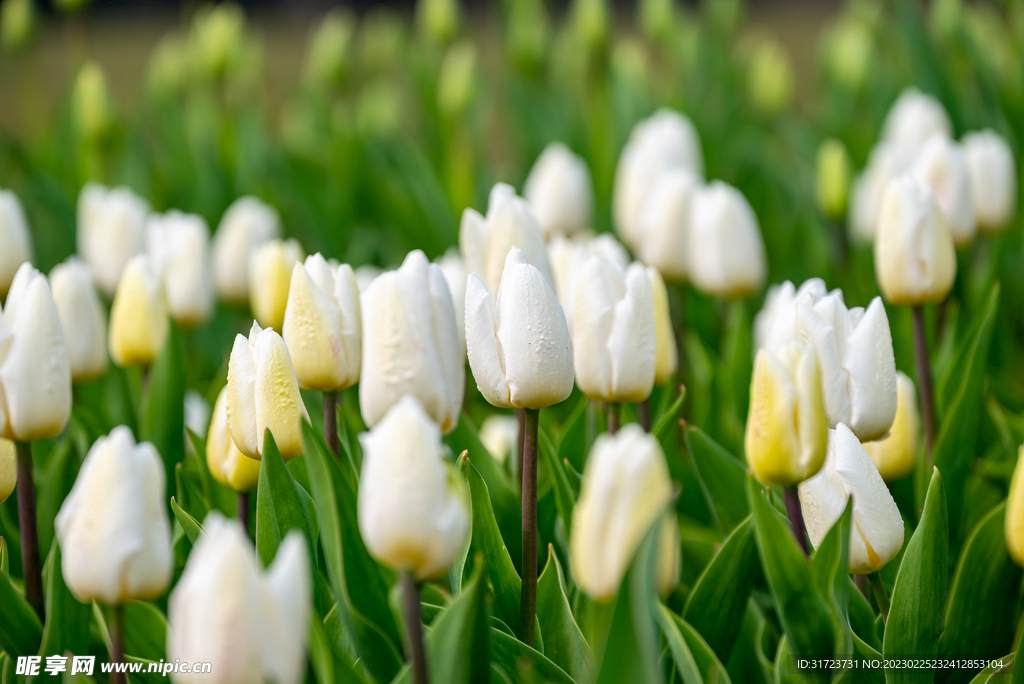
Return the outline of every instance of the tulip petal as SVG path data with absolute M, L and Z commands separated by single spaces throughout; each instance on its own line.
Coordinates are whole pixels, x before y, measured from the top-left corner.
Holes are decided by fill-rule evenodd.
M 261 593 L 266 643 L 262 652 L 265 660 L 267 679 L 282 684 L 297 684 L 302 680 L 306 666 L 306 655 L 305 650 L 311 598 L 310 571 L 306 541 L 298 531 L 292 529 L 282 542 L 264 580 Z
M 465 319 L 466 325 L 467 354 L 471 369 L 478 388 L 487 401 L 496 407 L 511 407 L 509 387 L 505 379 L 504 360 L 501 344 L 498 338 L 495 302 L 480 275 L 472 274 L 467 278 Z
M 655 365 L 655 343 L 654 302 L 650 280 L 641 264 L 634 264 L 627 270 L 625 286 L 626 290 L 625 297 L 615 304 L 612 319 L 611 333 L 607 343 L 612 363 L 612 392 L 617 401 L 633 403 L 648 399 L 653 386 Z
M 253 355 L 256 375 L 254 387 L 254 397 L 257 437 L 260 452 L 262 455 L 266 431 L 271 431 L 282 457 L 285 461 L 304 454 L 301 420 L 305 412 L 296 377 L 287 348 L 282 338 L 271 329 L 265 329 L 258 335 Z
M 861 441 L 868 441 L 881 438 L 889 431 L 896 417 L 897 405 L 897 391 L 896 372 L 891 333 L 884 306 L 880 298 L 875 297 L 850 336 L 842 365 L 847 372 L 851 412 L 849 426 Z
M 797 331 L 800 338 L 814 346 L 820 362 L 825 402 L 830 426 L 849 421 L 850 403 L 847 382 L 847 375 L 841 363 L 835 328 L 829 324 L 812 308 L 803 304 L 798 304 L 796 308 Z
M 255 400 L 256 368 L 249 341 L 239 333 L 236 337 L 229 359 L 227 390 L 227 402 L 228 423 L 232 439 L 237 447 L 249 458 L 259 459 L 261 441 L 257 437 L 256 404 Z

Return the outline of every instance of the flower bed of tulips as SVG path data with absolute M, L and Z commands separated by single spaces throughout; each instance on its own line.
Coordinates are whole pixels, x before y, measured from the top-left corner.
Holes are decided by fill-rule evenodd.
M 798 105 L 787 51 L 747 27 L 740 0 L 707 0 L 695 8 L 664 0 L 641 0 L 628 22 L 602 0 L 576 0 L 556 19 L 541 0 L 511 0 L 467 16 L 453 0 L 419 0 L 414 16 L 335 9 L 313 23 L 303 64 L 282 102 L 268 101 L 264 41 L 235 4 L 206 5 L 155 45 L 131 106 L 117 105 L 99 63 L 82 54 L 43 136 L 0 137 L 0 684 L 58 676 L 73 684 L 260 683 L 496 682 L 748 684 L 811 681 L 1001 684 L 1024 679 L 1024 451 L 1024 225 L 1017 206 L 1024 135 L 1024 2 L 850 2 L 820 36 L 812 86 Z M 1 1 L 0 58 L 27 67 L 36 15 L 32 0 Z M 34 77 L 11 87 L 4 104 L 29 113 Z

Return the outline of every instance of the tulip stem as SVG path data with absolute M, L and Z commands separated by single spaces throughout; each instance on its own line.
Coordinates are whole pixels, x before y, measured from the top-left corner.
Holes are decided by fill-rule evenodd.
M 517 438 L 517 456 L 516 465 L 519 469 L 515 472 L 519 477 L 521 482 L 523 470 L 523 464 L 525 448 L 526 420 L 525 409 L 517 408 L 515 411 L 518 425 Z
M 807 540 L 801 505 L 798 492 L 795 487 L 787 487 L 783 489 L 784 495 L 784 502 L 790 521 L 793 535 L 799 544 L 805 555 L 810 556 L 809 546 Z
M 340 460 L 338 428 L 337 412 L 340 401 L 339 393 L 335 391 L 323 392 L 324 418 L 324 426 L 326 441 L 327 445 L 335 457 Z
M 427 684 L 428 676 L 422 628 L 420 588 L 410 572 L 402 571 L 399 577 L 403 614 L 406 624 L 408 657 L 411 663 L 414 684 Z
M 110 663 L 122 663 L 125 661 L 124 652 L 124 625 L 123 606 L 119 605 L 114 605 L 111 611 L 111 618 L 109 624 L 110 650 Z M 125 684 L 125 673 L 112 669 L 110 676 L 110 684 Z
M 249 529 L 250 492 L 239 492 L 237 500 L 237 517 L 247 536 Z
M 31 443 L 18 441 L 16 445 L 17 459 L 17 482 L 19 521 L 21 542 L 23 576 L 26 599 L 35 610 L 41 621 L 45 621 L 45 612 L 43 599 L 37 521 L 37 513 L 34 487 Z
M 645 432 L 650 432 L 651 428 L 650 398 L 649 397 L 638 404 L 638 413 L 639 421 Z
M 917 304 L 912 310 L 915 354 L 917 369 L 919 397 L 926 444 L 925 459 L 926 473 L 931 471 L 935 432 L 934 395 L 924 318 L 923 307 Z
M 882 582 L 879 572 L 875 571 L 867 575 L 882 616 L 883 622 L 887 622 L 890 606 L 890 600 Z
M 538 531 L 537 526 L 537 472 L 539 409 L 525 409 L 525 430 L 522 478 L 522 572 L 521 605 L 522 630 L 525 643 L 532 647 L 535 640 L 535 629 Z
M 618 430 L 620 425 L 621 405 L 616 402 L 609 402 L 606 404 L 607 412 L 607 425 L 609 435 L 614 435 Z

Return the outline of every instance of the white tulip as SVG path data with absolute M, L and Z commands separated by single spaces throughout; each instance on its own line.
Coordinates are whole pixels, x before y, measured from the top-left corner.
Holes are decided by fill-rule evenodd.
M 465 359 L 465 298 L 466 284 L 468 275 L 458 250 L 454 248 L 449 248 L 444 255 L 435 261 L 442 271 L 450 293 L 462 345 L 463 359 Z
M 904 525 L 898 507 L 880 475 L 859 440 L 847 426 L 840 424 L 833 430 L 829 430 L 828 453 L 824 467 L 818 474 L 799 485 L 799 496 L 809 537 L 816 548 L 834 524 L 842 516 L 848 497 L 853 496 L 853 518 L 850 532 L 849 573 L 866 574 L 877 571 L 895 557 L 902 546 L 904 538 Z
M 570 333 L 572 333 L 575 304 L 576 283 L 583 265 L 593 256 L 600 256 L 610 261 L 624 271 L 630 263 L 629 255 L 623 246 L 610 233 L 603 233 L 593 237 L 576 236 L 570 239 L 559 235 L 554 236 L 548 246 L 548 253 L 554 279 L 554 290 L 559 302 L 562 306 Z
M 287 307 L 289 289 L 294 266 L 303 261 L 304 252 L 300 244 L 295 240 L 275 240 L 265 241 L 252 249 L 249 258 L 250 306 L 255 318 L 261 326 L 281 331 Z
M 212 410 L 210 404 L 202 394 L 195 390 L 189 389 L 185 394 L 183 407 L 185 427 L 197 435 L 201 435 L 205 434 L 210 423 Z
M 214 300 L 209 229 L 204 219 L 196 214 L 187 214 L 173 210 L 163 214 L 151 214 L 147 221 L 147 252 L 155 269 L 161 276 L 170 313 L 178 323 L 192 326 L 200 324 L 209 319 L 213 312 Z
M 640 216 L 638 253 L 643 262 L 658 269 L 664 278 L 673 281 L 682 281 L 687 275 L 687 254 L 693 199 L 701 184 L 701 179 L 688 169 L 680 168 L 668 171 L 656 181 L 649 194 Z
M 108 365 L 107 338 L 107 319 L 106 312 L 96 292 L 88 267 L 76 258 L 72 257 L 52 270 L 49 277 L 54 301 L 57 308 L 67 348 L 72 378 L 76 382 L 92 379 L 105 373 Z
M 935 135 L 926 143 L 917 157 L 912 174 L 931 188 L 956 245 L 961 248 L 973 240 L 977 229 L 970 172 L 966 156 L 960 145 L 945 136 Z
M 485 418 L 481 425 L 479 432 L 479 439 L 494 459 L 500 463 L 504 463 L 510 454 L 515 454 L 518 448 L 519 432 L 519 422 L 516 417 L 506 414 L 493 414 Z
M 952 125 L 948 115 L 941 103 L 933 96 L 922 92 L 913 87 L 904 89 L 891 107 L 884 121 L 882 139 L 896 146 L 902 150 L 901 154 L 911 157 L 915 156 L 933 135 L 940 134 L 949 139 L 952 135 Z
M 659 272 L 654 267 L 648 267 L 647 272 L 651 282 L 654 310 L 656 349 L 655 371 L 654 384 L 659 385 L 665 385 L 677 371 L 678 363 L 678 352 L 674 328 L 672 322 L 667 289 Z
M 58 436 L 64 429 L 71 414 L 71 375 L 70 362 L 58 311 L 53 299 L 48 280 L 29 263 L 24 262 L 14 277 L 0 321 L 0 437 L 25 442 Z
M 355 269 L 354 273 L 360 293 L 365 293 L 369 288 L 373 281 L 385 271 L 379 267 L 371 264 L 365 264 Z
M 10 287 L 16 273 L 23 263 L 32 260 L 32 239 L 25 213 L 17 196 L 12 191 L 0 190 L 0 295 L 6 294 Z
M 130 259 L 145 251 L 145 222 L 149 212 L 149 204 L 126 187 L 109 188 L 88 182 L 79 193 L 77 212 L 77 245 L 78 253 L 88 265 L 94 281 L 101 290 L 109 296 L 114 294 L 123 271 Z
M 358 382 L 362 355 L 362 317 L 359 292 L 352 268 L 345 263 L 334 268 L 318 253 L 307 258 L 304 264 L 296 263 L 293 268 L 283 326 L 283 337 L 288 347 L 300 387 L 328 392 L 344 389 Z
M 217 295 L 223 300 L 233 302 L 247 302 L 249 298 L 249 257 L 253 249 L 262 243 L 280 236 L 280 223 L 277 211 L 257 198 L 246 196 L 237 199 L 230 205 L 222 217 L 213 240 L 214 277 Z
M 874 242 L 881 213 L 881 209 L 885 191 L 889 182 L 907 170 L 908 160 L 901 156 L 894 145 L 880 141 L 872 150 L 866 167 L 853 183 L 848 211 L 849 234 L 854 241 L 863 244 L 870 244 Z
M 143 600 L 160 596 L 170 584 L 173 568 L 171 529 L 167 514 L 164 464 L 153 445 L 147 442 L 137 444 L 129 427 L 120 426 L 95 442 L 84 460 L 72 490 L 64 501 L 54 523 L 56 535 L 61 547 L 63 580 L 78 600 L 87 603 L 95 599 L 114 606 L 129 600 Z
M 16 447 L 13 441 L 0 438 L 0 505 L 8 498 L 15 488 L 17 481 L 17 468 Z
M 278 548 L 274 561 L 266 571 L 260 570 L 253 548 L 241 526 L 214 511 L 204 520 L 202 533 L 188 557 L 183 573 L 168 601 L 167 644 L 168 661 L 211 664 L 208 672 L 174 672 L 170 678 L 177 684 L 246 684 L 264 682 L 299 684 L 305 673 L 312 588 L 306 543 L 298 531 L 292 529 Z
M 774 352 L 798 338 L 796 324 L 796 307 L 798 303 L 813 305 L 828 294 L 824 281 L 819 278 L 811 278 L 804 282 L 798 289 L 789 281 L 769 287 L 762 309 L 754 317 L 754 335 L 755 351 L 764 348 Z
M 714 181 L 705 187 L 697 190 L 694 195 L 690 229 L 688 257 L 690 279 L 697 288 L 712 295 L 723 297 L 747 296 L 759 290 L 764 284 L 767 272 L 765 247 L 756 216 L 744 196 L 735 188 L 720 181 Z
M 586 594 L 600 601 L 608 600 L 617 592 L 630 563 L 645 535 L 666 509 L 672 497 L 672 486 L 665 457 L 656 438 L 643 432 L 638 425 L 632 423 L 624 426 L 613 435 L 602 434 L 596 441 L 586 462 L 579 498 L 573 512 L 570 552 L 573 573 L 578 585 Z
M 419 581 L 442 573 L 452 563 L 463 544 L 469 529 L 469 513 L 464 490 L 458 478 L 444 459 L 440 430 L 413 395 L 405 395 L 391 407 L 382 420 L 370 432 L 359 435 L 364 454 L 358 497 L 358 521 L 360 532 L 368 550 L 375 558 L 399 571 L 410 571 Z
M 465 369 L 453 305 L 443 273 L 438 265 L 429 263 L 421 250 L 409 252 L 400 269 L 380 275 L 363 294 L 363 358 L 359 394 L 362 417 L 369 427 L 376 425 L 402 396 L 412 393 L 445 434 L 455 429 L 461 412 L 465 387 Z
M 497 291 L 509 249 L 515 247 L 521 249 L 549 283 L 554 285 L 548 258 L 544 234 L 529 203 L 515 194 L 514 187 L 498 182 L 490 192 L 486 218 L 471 208 L 464 209 L 460 225 L 459 246 L 467 273 L 479 274 L 491 291 Z
M 466 295 L 466 327 L 468 360 L 478 387 L 486 400 L 494 406 L 539 409 L 561 402 L 571 394 L 573 383 L 573 357 L 568 329 L 562 309 L 548 283 L 520 249 L 513 247 L 508 253 L 497 297 L 493 296 L 482 279 L 475 274 L 469 276 Z
M 206 454 L 196 454 L 200 459 L 205 456 L 208 469 L 217 482 L 238 492 L 248 492 L 257 489 L 260 470 L 260 462 L 243 454 L 235 444 L 231 436 L 228 420 L 227 397 L 226 385 L 218 395 L 206 435 Z
M 118 285 L 111 310 L 109 337 L 110 356 L 118 366 L 150 365 L 156 359 L 163 347 L 169 332 L 168 311 L 162 282 L 146 255 L 138 255 L 130 260 Z
M 888 435 L 877 441 L 868 441 L 863 444 L 883 479 L 889 481 L 905 477 L 912 472 L 917 458 L 921 427 L 916 388 L 913 381 L 902 372 L 897 372 L 897 410 L 896 417 Z
M 1007 141 L 991 129 L 967 134 L 963 137 L 962 144 L 970 173 L 977 225 L 980 232 L 994 232 L 1008 227 L 1012 221 L 1016 212 L 1018 183 L 1015 161 Z
M 585 161 L 562 143 L 557 142 L 549 144 L 535 162 L 524 184 L 523 195 L 533 208 L 540 225 L 549 238 L 557 234 L 570 235 L 589 228 L 593 210 L 593 187 L 590 173 Z

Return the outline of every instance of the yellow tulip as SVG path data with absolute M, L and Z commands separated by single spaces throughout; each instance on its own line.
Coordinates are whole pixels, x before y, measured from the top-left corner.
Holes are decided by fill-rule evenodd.
M 1020 447 L 1017 464 L 1012 478 L 1005 518 L 1006 543 L 1011 556 L 1018 564 L 1024 566 L 1024 447 Z
M 0 503 L 4 502 L 14 490 L 17 479 L 16 450 L 14 442 L 0 438 Z
M 228 424 L 227 399 L 227 386 L 220 393 L 216 401 L 206 441 L 206 452 L 207 464 L 211 474 L 218 482 L 238 492 L 248 492 L 257 488 L 261 462 L 248 457 L 239 450 L 232 439 Z
M 118 284 L 111 311 L 109 336 L 110 356 L 118 366 L 146 365 L 151 364 L 161 351 L 169 331 L 168 312 L 163 286 L 148 257 L 138 254 L 128 262 Z
M 892 481 L 909 475 L 913 469 L 918 449 L 921 424 L 918 410 L 916 389 L 912 380 L 900 371 L 897 375 L 897 406 L 896 417 L 887 437 L 881 440 L 864 443 L 864 447 L 885 481 Z
M 303 260 L 303 249 L 296 240 L 270 240 L 252 249 L 249 262 L 249 271 L 250 305 L 256 320 L 264 328 L 272 328 L 278 332 L 282 330 L 288 299 L 293 266 Z

